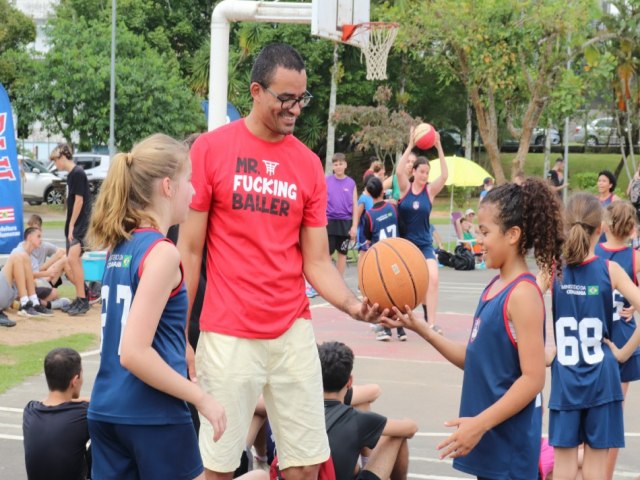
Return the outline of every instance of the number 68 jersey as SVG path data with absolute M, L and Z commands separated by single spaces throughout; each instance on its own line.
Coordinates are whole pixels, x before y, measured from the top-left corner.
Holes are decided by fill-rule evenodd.
M 552 292 L 552 307 L 557 354 L 551 366 L 552 380 L 549 408 L 556 410 L 571 410 L 588 408 L 623 399 L 618 363 L 608 346 L 602 342 L 602 338 L 610 338 L 612 329 L 613 309 L 611 281 L 607 261 L 596 256 L 579 265 L 564 267 L 562 279 L 555 279 Z

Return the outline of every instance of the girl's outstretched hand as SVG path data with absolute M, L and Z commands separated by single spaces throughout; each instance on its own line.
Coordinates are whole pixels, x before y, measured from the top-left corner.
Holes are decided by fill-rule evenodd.
M 437 446 L 437 449 L 442 451 L 439 458 L 443 459 L 447 457 L 454 458 L 467 455 L 478 443 L 486 431 L 477 417 L 462 417 L 444 423 L 446 427 L 458 427 L 456 432 L 452 434 L 444 441 Z
M 197 409 L 212 425 L 214 432 L 213 441 L 217 442 L 226 430 L 227 424 L 226 414 L 223 406 L 210 394 L 204 393 L 199 402 L 195 405 Z
M 396 306 L 392 307 L 392 317 L 386 316 L 383 317 L 381 322 L 388 328 L 393 328 L 404 327 L 417 332 L 419 329 L 428 327 L 427 322 L 423 319 L 418 319 L 413 313 L 412 309 L 407 305 L 404 306 L 405 312 L 400 311 Z

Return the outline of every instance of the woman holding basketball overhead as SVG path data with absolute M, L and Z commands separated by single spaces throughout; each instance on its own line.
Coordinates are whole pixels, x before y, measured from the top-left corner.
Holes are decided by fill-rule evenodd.
M 620 381 L 620 371 L 616 359 L 626 362 L 637 348 L 640 331 L 636 329 L 620 350 L 609 341 L 613 334 L 614 292 L 619 291 L 636 309 L 640 308 L 640 291 L 619 264 L 595 255 L 595 248 L 601 233 L 602 209 L 599 200 L 591 194 L 580 193 L 570 197 L 565 216 L 566 239 L 563 248 L 564 265 L 561 278 L 549 278 L 539 283 L 552 289 L 552 306 L 557 354 L 551 365 L 552 382 L 549 403 L 549 444 L 554 447 L 554 478 L 575 478 L 578 472 L 578 447 L 584 443 L 582 477 L 586 479 L 604 479 L 609 448 L 624 448 L 624 432 L 622 406 L 623 396 Z
M 92 442 L 93 478 L 102 479 L 145 478 L 190 479 L 203 477 L 203 466 L 190 414 L 185 401 L 192 403 L 214 426 L 216 441 L 224 433 L 227 424 L 224 409 L 216 400 L 187 378 L 185 329 L 188 301 L 178 250 L 165 236 L 169 227 L 185 220 L 194 190 L 191 184 L 191 171 L 188 148 L 183 144 L 165 135 L 155 134 L 134 146 L 131 152 L 116 155 L 95 205 L 90 227 L 92 245 L 109 250 L 103 281 L 101 360 L 88 413 L 89 428 Z
M 562 239 L 561 206 L 555 193 L 541 179 L 529 178 L 520 186 L 510 183 L 490 190 L 478 209 L 480 235 L 477 239 L 484 251 L 487 268 L 499 269 L 499 273 L 485 288 L 476 311 L 468 344 L 464 346 L 437 334 L 407 308 L 405 313 L 395 309 L 396 318 L 383 320 L 389 326 L 403 325 L 415 331 L 451 362 L 464 370 L 460 417 L 444 424 L 458 429 L 437 446 L 442 450 L 441 458 L 452 457 L 454 468 L 476 476 L 480 479 L 528 480 L 537 478 L 542 418 L 537 404 L 545 379 L 544 327 L 545 317 L 544 303 L 535 278 L 528 270 L 525 255 L 533 247 L 538 268 L 550 275 L 554 263 L 559 262 Z
M 433 244 L 430 222 L 430 216 L 434 199 L 443 188 L 448 176 L 448 172 L 444 154 L 440 141 L 439 133 L 435 132 L 435 144 L 440 162 L 441 175 L 429 183 L 429 176 L 430 164 L 426 157 L 417 157 L 413 163 L 411 171 L 413 176 L 409 177 L 406 167 L 415 144 L 414 131 L 413 126 L 410 130 L 408 145 L 396 168 L 398 184 L 401 194 L 398 206 L 399 223 L 404 226 L 403 237 L 415 244 L 422 252 L 426 260 L 429 272 L 429 282 L 426 297 L 423 303 L 423 309 L 426 321 L 431 322 L 430 326 L 440 332 L 440 328 L 435 325 L 435 314 L 437 309 L 438 293 L 438 263 Z

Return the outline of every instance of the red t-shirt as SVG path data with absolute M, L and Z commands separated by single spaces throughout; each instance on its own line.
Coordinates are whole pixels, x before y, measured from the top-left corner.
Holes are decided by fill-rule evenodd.
M 207 285 L 200 322 L 201 330 L 239 337 L 269 339 L 281 336 L 297 318 L 311 318 L 302 271 L 302 258 L 299 240 L 301 226 L 322 227 L 327 224 L 326 215 L 327 194 L 322 164 L 317 156 L 291 134 L 274 143 L 261 140 L 250 133 L 242 119 L 200 136 L 191 149 L 192 181 L 196 193 L 191 204 L 192 209 L 209 213 L 207 231 Z

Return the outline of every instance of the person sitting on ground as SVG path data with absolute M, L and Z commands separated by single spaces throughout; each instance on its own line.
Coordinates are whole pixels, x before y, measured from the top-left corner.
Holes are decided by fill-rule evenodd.
M 23 252 L 12 252 L 0 273 L 0 312 L 11 305 L 16 296 L 20 299 L 20 306 L 18 311 L 18 315 L 27 317 L 44 316 L 49 316 L 53 315 L 52 311 L 41 305 L 36 293 L 34 277 L 32 272 L 30 259 L 28 254 Z
M 44 361 L 44 370 L 49 392 L 44 401 L 30 401 L 25 407 L 23 417 L 23 427 L 25 462 L 28 480 L 85 480 L 90 472 L 90 453 L 87 447 L 89 436 L 87 417 L 88 399 L 79 397 L 83 382 L 81 358 L 77 351 L 69 348 L 56 348 L 48 353 Z
M 43 240 L 40 247 L 35 249 L 31 254 L 32 262 L 37 262 L 39 272 L 45 272 L 49 275 L 43 275 L 50 277 L 50 281 L 53 287 L 58 288 L 62 283 L 61 277 L 63 273 L 72 284 L 73 282 L 73 277 L 65 251 L 65 249 L 57 247 L 55 244 Z M 27 227 L 35 227 L 43 231 L 42 225 L 44 220 L 37 214 L 32 214 L 27 223 Z
M 24 240 L 13 249 L 12 253 L 26 253 L 29 257 L 33 275 L 36 285 L 36 294 L 41 303 L 47 308 L 61 308 L 62 303 L 58 301 L 58 293 L 55 285 L 61 285 L 60 277 L 63 271 L 66 260 L 64 254 L 64 250 L 60 249 L 62 254 L 60 257 L 56 245 L 48 244 L 54 248 L 47 247 L 42 240 L 42 231 L 37 227 L 28 227 L 24 233 Z M 52 262 L 47 261 L 46 257 L 50 254 L 59 260 Z M 44 256 L 44 261 L 41 266 L 41 262 Z M 45 268 L 41 268 L 43 264 Z
M 364 412 L 344 404 L 344 398 L 353 381 L 351 373 L 353 368 L 354 355 L 352 350 L 341 342 L 326 342 L 318 346 L 322 374 L 325 404 L 325 418 L 331 453 L 337 480 L 352 480 L 407 479 L 409 453 L 407 440 L 415 435 L 418 427 L 412 419 L 389 419 L 372 412 Z M 363 469 L 358 466 L 358 458 L 367 448 L 372 450 L 369 455 L 363 457 Z

